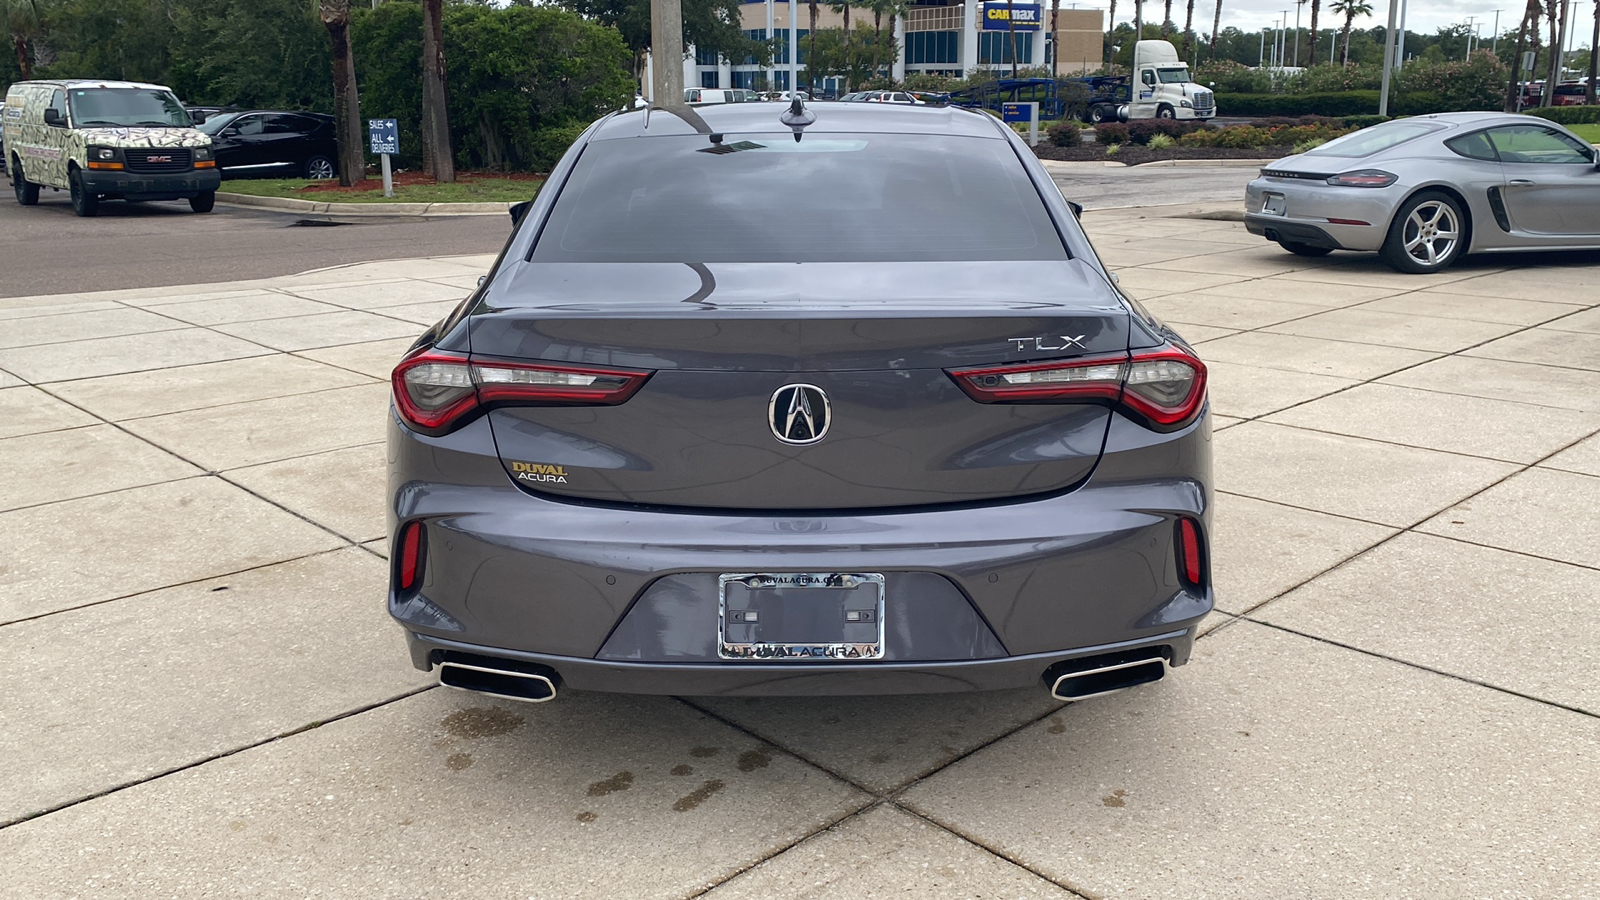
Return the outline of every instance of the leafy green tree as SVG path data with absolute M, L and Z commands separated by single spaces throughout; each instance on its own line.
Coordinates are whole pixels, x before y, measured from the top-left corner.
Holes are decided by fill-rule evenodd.
M 842 28 L 824 29 L 812 33 L 814 48 L 808 57 L 804 77 L 808 83 L 816 83 L 827 77 L 835 76 L 852 85 L 862 84 L 892 65 L 899 49 L 891 33 L 876 34 L 864 23 L 858 23 L 852 40 L 847 44 Z
M 712 51 L 725 58 L 739 60 L 752 56 L 763 67 L 771 62 L 771 45 L 745 37 L 740 26 L 740 0 L 682 0 L 681 6 L 685 46 L 693 45 L 698 52 Z M 556 5 L 617 30 L 632 55 L 631 71 L 636 81 L 643 78 L 645 54 L 650 49 L 650 0 L 555 0 Z M 512 0 L 514 6 L 533 7 L 533 0 Z
M 173 4 L 168 0 L 58 0 L 50 6 L 47 22 L 48 46 L 54 57 L 49 64 L 40 67 L 40 74 L 55 77 L 89 76 L 124 80 L 163 82 L 170 71 L 172 40 L 170 18 Z
M 333 113 L 330 43 L 314 8 L 304 0 L 173 0 L 169 12 L 170 68 L 162 80 L 187 101 L 196 104 L 308 110 Z

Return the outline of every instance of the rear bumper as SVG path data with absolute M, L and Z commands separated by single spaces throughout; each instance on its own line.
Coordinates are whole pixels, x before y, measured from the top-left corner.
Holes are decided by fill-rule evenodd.
M 699 696 L 735 695 L 750 696 L 833 696 L 971 692 L 1045 686 L 1045 672 L 1053 665 L 1073 659 L 1124 650 L 1149 649 L 1151 656 L 1164 656 L 1172 667 L 1186 664 L 1192 651 L 1195 629 L 1191 627 L 1139 640 L 1064 651 L 977 661 L 852 664 L 753 664 L 741 663 L 705 664 L 624 662 L 513 651 L 484 647 L 405 632 L 412 663 L 423 672 L 435 667 L 447 651 L 512 660 L 555 670 L 564 686 L 576 690 L 640 694 Z
M 1068 493 L 988 506 L 905 512 L 727 513 L 622 508 L 562 501 L 524 492 L 510 482 L 484 418 L 440 439 L 417 435 L 390 418 L 390 535 L 405 521 L 423 523 L 421 586 L 402 594 L 391 585 L 387 609 L 407 633 L 414 665 L 428 671 L 446 650 L 552 667 L 575 689 L 668 694 L 858 694 L 984 690 L 1034 685 L 1052 663 L 1114 649 L 1160 645 L 1173 665 L 1186 661 L 1196 625 L 1213 607 L 1212 591 L 1186 587 L 1177 574 L 1174 541 L 1178 516 L 1196 517 L 1210 534 L 1210 415 L 1179 432 L 1159 435 L 1115 415 L 1101 460 L 1086 484 Z M 726 572 L 876 572 L 890 578 L 884 659 L 875 661 L 762 663 L 717 658 L 712 639 L 719 627 L 714 591 L 693 589 Z M 979 632 L 966 650 L 929 632 L 959 633 Z M 668 582 L 687 587 L 668 597 L 659 588 Z M 914 575 L 924 587 L 895 594 Z M 949 589 L 942 595 L 926 586 L 937 581 Z
M 1247 215 L 1245 219 L 1246 228 L 1250 233 L 1262 236 L 1270 240 L 1304 244 L 1315 247 L 1334 249 L 1347 249 L 1322 226 L 1290 220 L 1276 216 Z
M 1248 232 L 1269 238 L 1341 250 L 1376 251 L 1383 244 L 1393 212 L 1409 190 L 1398 185 L 1379 189 L 1329 186 L 1325 182 L 1262 177 L 1250 182 L 1246 189 L 1245 222 Z M 1285 199 L 1286 215 L 1263 215 L 1262 211 L 1267 193 L 1281 194 Z
M 191 198 L 205 192 L 215 191 L 220 187 L 221 177 L 216 169 L 167 174 L 159 174 L 119 171 L 85 170 L 83 174 L 86 188 L 96 194 L 115 195 L 131 200 L 162 200 Z

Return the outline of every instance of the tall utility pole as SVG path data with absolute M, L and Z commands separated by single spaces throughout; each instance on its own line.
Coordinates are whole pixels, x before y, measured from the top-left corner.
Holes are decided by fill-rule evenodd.
M 1396 34 L 1399 0 L 1390 0 L 1387 27 L 1385 33 L 1385 45 L 1378 114 L 1384 116 L 1388 115 L 1388 106 L 1396 46 Z
M 680 0 L 651 0 L 651 52 L 653 60 L 652 73 L 652 103 L 657 106 L 682 106 L 684 97 L 683 70 L 683 32 Z
M 1491 52 L 1497 55 L 1497 45 L 1499 32 L 1498 23 L 1499 14 L 1502 10 L 1496 9 L 1495 12 L 1494 24 L 1492 36 L 1492 43 Z M 1520 61 L 1514 61 L 1513 67 L 1520 65 Z

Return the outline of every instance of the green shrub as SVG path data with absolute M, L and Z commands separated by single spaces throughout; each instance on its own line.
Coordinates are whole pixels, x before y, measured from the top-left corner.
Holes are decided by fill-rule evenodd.
M 1126 126 L 1131 141 L 1138 144 L 1148 144 L 1154 136 L 1161 135 L 1175 138 L 1196 130 L 1205 129 L 1210 127 L 1207 123 L 1200 121 L 1187 121 L 1158 119 L 1135 120 Z
M 1220 145 L 1222 130 L 1201 130 L 1180 136 L 1177 140 L 1178 145 L 1182 147 L 1215 147 Z
M 1220 93 L 1215 97 L 1219 115 L 1234 116 L 1290 116 L 1319 115 L 1337 117 L 1376 113 L 1380 93 L 1375 90 L 1357 90 L 1337 93 L 1291 94 L 1251 93 L 1247 94 Z
M 1126 124 L 1111 122 L 1106 122 L 1095 126 L 1096 142 L 1103 144 L 1122 144 L 1130 141 L 1130 128 Z
M 1371 115 L 1363 115 L 1345 116 L 1342 120 L 1347 127 L 1354 129 L 1364 128 L 1390 120 L 1393 117 L 1373 114 Z
M 1578 124 L 1600 123 L 1600 105 L 1593 106 L 1578 106 L 1556 107 L 1526 110 L 1526 113 L 1565 125 Z
M 1316 138 L 1297 143 L 1293 147 L 1293 154 L 1301 154 L 1327 143 L 1324 139 Z
M 547 126 L 536 131 L 533 135 L 528 150 L 534 171 L 549 172 L 588 126 L 584 123 L 571 123 L 561 125 Z
M 1063 121 L 1048 128 L 1046 133 L 1050 143 L 1055 146 L 1062 147 L 1077 147 L 1082 145 L 1082 130 L 1077 123 L 1069 121 Z
M 1120 151 L 1122 146 L 1121 144 L 1114 143 L 1106 146 L 1105 149 L 1105 154 L 1108 156 L 1114 156 Z
M 1167 134 L 1156 134 L 1149 138 L 1146 145 L 1153 150 L 1159 150 L 1168 149 L 1176 145 L 1176 138 Z
M 1222 129 L 1219 134 L 1217 146 L 1236 149 L 1252 149 L 1266 146 L 1272 143 L 1272 131 L 1250 125 L 1241 125 Z

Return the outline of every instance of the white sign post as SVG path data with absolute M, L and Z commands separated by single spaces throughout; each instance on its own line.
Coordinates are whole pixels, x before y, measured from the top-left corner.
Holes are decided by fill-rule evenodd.
M 398 134 L 397 121 L 393 119 L 369 119 L 369 143 L 371 152 L 380 156 L 383 190 L 384 197 L 393 197 L 393 190 L 390 155 L 398 153 Z

